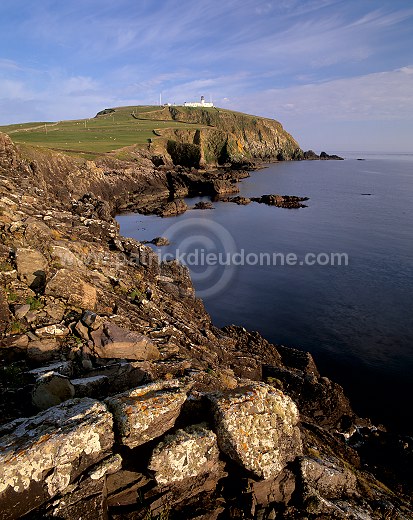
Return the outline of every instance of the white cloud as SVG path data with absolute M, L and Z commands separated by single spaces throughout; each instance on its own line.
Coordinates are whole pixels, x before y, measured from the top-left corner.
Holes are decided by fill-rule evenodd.
M 362 26 L 365 28 L 368 27 L 376 27 L 380 28 L 382 27 L 391 26 L 401 22 L 413 16 L 413 9 L 404 9 L 389 13 L 386 13 L 384 9 L 378 9 L 374 11 L 368 13 L 351 24 L 350 25 L 351 27 Z
M 283 115 L 294 115 L 298 118 L 312 116 L 322 120 L 351 121 L 400 120 L 413 119 L 413 67 L 409 66 L 396 70 L 324 82 L 316 84 L 308 84 L 281 89 L 271 89 L 249 96 L 238 97 L 237 108 L 243 107 L 249 111 L 266 115 L 273 114 L 282 119 Z
M 19 70 L 19 66 L 18 65 L 15 61 L 7 59 L 0 59 L 0 69 L 13 70 Z
M 25 86 L 24 82 L 17 80 L 4 79 L 0 79 L 0 99 L 19 100 L 27 100 L 33 96 L 33 93 Z
M 99 87 L 98 82 L 89 77 L 81 76 L 74 76 L 76 77 L 63 78 L 60 82 L 59 89 L 63 94 L 70 95 L 79 95 L 92 91 L 96 91 Z

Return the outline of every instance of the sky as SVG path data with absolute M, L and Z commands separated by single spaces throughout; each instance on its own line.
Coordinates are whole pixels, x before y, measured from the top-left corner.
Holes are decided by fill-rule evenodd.
M 32 121 L 51 121 L 92 117 L 103 108 L 128 105 L 159 104 L 162 94 L 162 102 L 181 104 L 186 101 L 198 101 L 201 95 L 217 106 L 276 119 L 296 138 L 303 149 L 334 151 L 349 150 L 392 152 L 413 152 L 413 2 L 408 0 L 52 0 L 0 0 L 0 125 Z

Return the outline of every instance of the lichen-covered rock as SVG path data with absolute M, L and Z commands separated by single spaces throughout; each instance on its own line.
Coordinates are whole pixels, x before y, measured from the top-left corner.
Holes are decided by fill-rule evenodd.
M 54 325 L 50 325 L 36 329 L 36 335 L 40 337 L 47 336 L 53 336 L 62 337 L 67 336 L 70 332 L 68 328 L 61 324 L 52 324 Z
M 215 433 L 210 430 L 204 424 L 189 426 L 183 430 L 178 430 L 175 434 L 166 436 L 164 440 L 154 449 L 149 465 L 149 469 L 155 472 L 155 479 L 159 485 L 166 485 L 181 481 L 190 477 L 195 477 L 204 473 L 208 473 L 213 471 L 219 463 L 219 450 Z
M 213 407 L 218 443 L 222 451 L 239 464 L 259 477 L 266 479 L 275 477 L 281 472 L 288 462 L 294 460 L 296 456 L 302 454 L 302 447 L 300 433 L 297 424 L 299 420 L 298 410 L 294 402 L 280 391 L 263 383 L 252 383 L 246 386 L 233 390 L 221 393 L 208 395 Z
M 173 427 L 187 396 L 187 389 L 177 380 L 153 383 L 107 398 L 105 402 L 113 414 L 120 442 L 130 448 L 134 448 L 162 435 Z
M 110 322 L 104 322 L 103 327 L 92 332 L 91 335 L 94 344 L 93 351 L 96 356 L 101 358 L 108 359 L 115 358 L 120 359 L 139 360 L 143 361 L 160 359 L 160 352 L 151 339 L 137 332 L 124 329 Z
M 120 470 L 122 466 L 122 458 L 120 454 L 115 454 L 105 459 L 99 463 L 89 471 L 89 475 L 92 480 L 97 480 L 101 478 L 105 475 L 113 474 Z
M 62 492 L 87 468 L 103 459 L 108 453 L 113 444 L 112 417 L 103 403 L 89 399 L 74 399 L 27 419 L 19 419 L 0 428 L 0 518 L 7 520 L 18 518 L 50 499 L 58 493 Z
M 47 284 L 45 292 L 48 295 L 64 299 L 71 306 L 83 309 L 93 309 L 96 307 L 97 297 L 97 293 L 96 288 L 85 281 L 80 273 L 74 268 L 72 269 L 60 269 Z

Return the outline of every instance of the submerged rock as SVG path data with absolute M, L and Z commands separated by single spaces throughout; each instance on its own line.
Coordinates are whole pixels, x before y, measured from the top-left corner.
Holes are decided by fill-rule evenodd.
M 301 202 L 307 201 L 309 197 L 302 197 L 286 195 L 271 194 L 267 195 L 263 195 L 260 197 L 252 197 L 251 200 L 252 201 L 272 206 L 280 207 L 289 209 L 293 209 L 307 207 Z

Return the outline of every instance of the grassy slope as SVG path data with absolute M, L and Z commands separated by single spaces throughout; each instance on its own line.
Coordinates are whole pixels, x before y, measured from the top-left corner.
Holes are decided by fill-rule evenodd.
M 13 141 L 17 143 L 35 145 L 66 152 L 91 156 L 97 155 L 131 145 L 145 145 L 149 139 L 157 139 L 152 130 L 167 128 L 193 129 L 194 125 L 189 123 L 182 123 L 169 120 L 164 121 L 157 119 L 151 120 L 151 112 L 159 114 L 159 107 L 142 106 L 140 107 L 123 107 L 114 109 L 115 111 L 95 118 L 69 121 L 51 122 L 37 122 L 4 126 L 0 127 L 0 131 L 9 134 Z
M 226 147 L 232 158 L 244 150 L 247 156 L 255 157 L 276 156 L 280 148 L 287 148 L 287 156 L 295 148 L 299 149 L 298 144 L 283 129 L 277 121 L 223 109 L 211 108 L 203 108 L 144 106 L 129 106 L 105 110 L 94 118 L 78 120 L 53 122 L 35 122 L 0 127 L 0 132 L 8 133 L 14 142 L 21 145 L 37 146 L 78 156 L 88 159 L 129 146 L 146 146 L 149 139 L 155 142 L 160 139 L 163 147 L 166 139 L 175 137 L 171 130 L 190 130 L 205 129 L 218 131 L 210 133 L 203 145 L 206 160 L 210 163 L 216 162 L 221 150 Z M 232 136 L 232 140 L 227 137 L 228 131 Z

